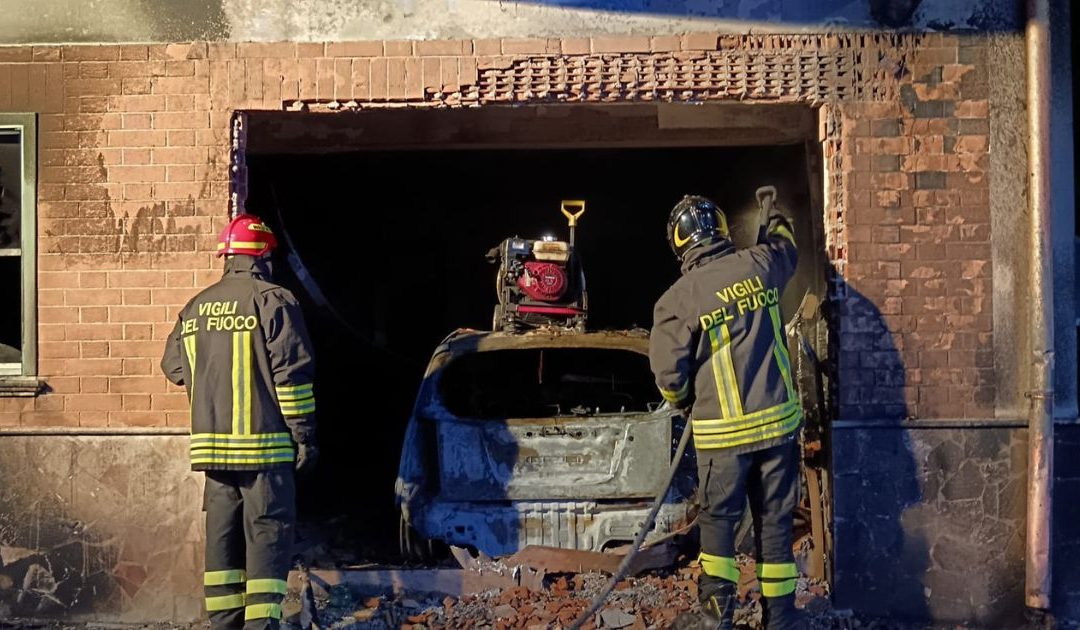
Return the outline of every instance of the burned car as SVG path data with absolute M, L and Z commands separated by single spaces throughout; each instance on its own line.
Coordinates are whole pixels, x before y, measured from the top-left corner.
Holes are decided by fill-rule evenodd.
M 458 330 L 439 344 L 427 368 L 405 436 L 396 491 L 401 517 L 403 551 L 409 553 L 429 540 L 473 548 L 493 556 L 513 553 L 530 544 L 599 551 L 632 541 L 646 518 L 651 502 L 662 490 L 684 419 L 661 401 L 647 359 L 648 335 L 644 330 L 586 332 L 569 328 L 547 327 L 523 333 Z M 655 540 L 690 523 L 695 486 L 692 458 L 688 457 L 670 490 L 650 537 Z

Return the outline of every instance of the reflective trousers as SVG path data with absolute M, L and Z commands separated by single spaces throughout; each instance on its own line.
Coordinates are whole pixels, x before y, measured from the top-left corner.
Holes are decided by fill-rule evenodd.
M 206 512 L 206 543 L 204 585 L 207 609 L 213 630 L 278 630 L 282 614 L 281 604 L 284 597 L 296 516 L 294 472 L 291 467 L 261 471 L 207 471 L 203 506 Z
M 722 449 L 698 450 L 697 455 L 702 510 L 699 519 L 703 576 L 700 592 L 704 601 L 726 582 L 739 583 L 739 571 L 735 562 L 735 533 L 748 500 L 755 534 L 757 570 L 762 590 L 766 629 L 779 630 L 799 627 L 794 604 L 794 594 L 798 575 L 793 552 L 793 512 L 797 504 L 800 460 L 798 442 L 793 439 L 771 448 L 742 454 L 732 454 Z

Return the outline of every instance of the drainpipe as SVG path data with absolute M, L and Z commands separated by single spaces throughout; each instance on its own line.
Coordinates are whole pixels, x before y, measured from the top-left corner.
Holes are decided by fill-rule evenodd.
M 1028 135 L 1028 195 L 1030 222 L 1030 247 L 1032 255 L 1030 271 L 1031 298 L 1030 307 L 1031 378 L 1028 435 L 1029 439 L 1025 592 L 1025 603 L 1030 608 L 1048 610 L 1051 602 L 1051 557 L 1050 552 L 1053 468 L 1053 377 L 1054 349 L 1051 229 L 1052 219 L 1050 173 L 1050 55 L 1049 0 L 1027 0 L 1026 38 Z

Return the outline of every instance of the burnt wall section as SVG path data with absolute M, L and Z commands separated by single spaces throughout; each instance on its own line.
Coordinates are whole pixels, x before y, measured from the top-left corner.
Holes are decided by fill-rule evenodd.
M 840 199 L 828 194 L 833 215 L 827 223 L 829 255 L 840 274 L 834 281 L 833 307 L 837 316 L 838 418 L 888 424 L 908 418 L 993 418 L 997 383 L 994 372 L 991 219 L 989 200 L 990 160 L 987 46 L 984 37 L 958 38 L 956 48 L 916 48 L 892 57 L 870 55 L 876 74 L 867 68 L 862 75 L 895 78 L 899 84 L 890 90 L 888 79 L 879 78 L 883 87 L 862 87 L 862 92 L 897 95 L 840 106 L 839 123 L 827 126 L 826 157 L 839 153 L 829 183 Z
M 1029 295 L 1030 250 L 1027 239 L 1015 236 L 1028 233 L 1027 189 L 1027 170 L 1013 167 L 1027 162 L 1025 48 L 1022 38 L 997 35 L 988 38 L 987 64 L 994 69 L 995 80 L 989 83 L 989 110 L 990 176 L 988 181 L 991 234 L 993 305 L 993 331 L 994 369 L 997 382 L 1001 384 L 996 391 L 996 415 L 1000 418 L 1017 418 L 1026 415 L 1029 401 L 1021 394 L 1030 387 L 1030 361 L 1016 361 L 1016 349 L 1029 347 L 1028 303 L 1024 296 Z M 1055 379 L 1055 388 L 1060 391 L 1061 381 Z M 1057 355 L 1058 365 L 1066 358 Z M 1065 389 L 1076 391 L 1074 383 Z
M 200 618 L 202 607 L 202 552 L 204 536 L 201 508 L 202 476 L 188 471 L 188 437 L 174 436 L 0 435 L 0 605 L 0 619 L 16 616 L 61 617 L 69 620 L 131 622 L 191 621 Z
M 1027 431 L 1017 428 L 939 428 L 863 427 L 842 425 L 833 428 L 835 569 L 833 584 L 837 608 L 850 607 L 865 613 L 892 617 L 957 622 L 973 621 L 985 627 L 1005 627 L 1023 617 L 1024 542 Z

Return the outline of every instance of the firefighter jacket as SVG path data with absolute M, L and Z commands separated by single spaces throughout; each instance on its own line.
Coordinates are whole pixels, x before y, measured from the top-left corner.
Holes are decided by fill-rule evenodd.
M 670 403 L 683 409 L 692 406 L 692 425 L 696 449 L 734 449 L 738 453 L 754 451 L 777 445 L 798 429 L 803 415 L 793 380 L 780 306 L 782 290 L 794 273 L 797 257 L 791 224 L 779 213 L 771 215 L 755 246 L 738 250 L 728 240 L 692 249 L 684 261 L 681 277 L 656 303 L 650 342 L 650 363 L 663 397 Z
M 313 387 L 314 363 L 310 342 L 299 306 L 291 291 L 269 282 L 268 261 L 248 256 L 234 256 L 227 260 L 223 279 L 199 293 L 182 310 L 167 343 L 160 367 L 171 382 L 185 385 L 191 408 L 191 461 L 193 470 L 260 470 L 292 466 L 295 459 L 294 443 L 308 443 L 313 439 L 315 402 Z

